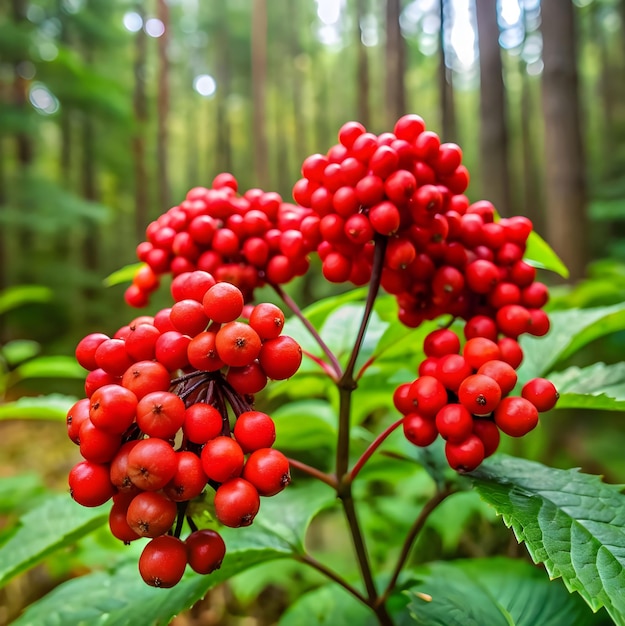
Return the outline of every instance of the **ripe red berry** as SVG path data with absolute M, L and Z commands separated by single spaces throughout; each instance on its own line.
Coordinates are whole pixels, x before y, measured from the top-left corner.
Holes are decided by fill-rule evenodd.
M 484 458 L 491 456 L 498 448 L 500 441 L 500 433 L 496 424 L 488 419 L 475 419 L 473 422 L 473 433 L 482 441 L 484 448 Z
M 455 442 L 462 442 L 472 433 L 473 427 L 473 418 L 471 414 L 465 407 L 460 404 L 447 404 L 438 412 L 435 419 L 436 427 L 438 431 L 444 439 Z
M 177 512 L 176 504 L 160 492 L 145 491 L 138 494 L 130 501 L 127 511 L 127 520 L 128 524 L 133 530 L 137 534 L 144 537 L 156 537 L 165 534 L 171 527 L 176 518 Z
M 260 303 L 254 307 L 250 315 L 249 324 L 258 334 L 261 340 L 274 339 L 279 336 L 284 325 L 284 315 L 280 308 L 273 304 L 269 303 Z
M 501 401 L 494 414 L 495 422 L 502 432 L 513 437 L 519 437 L 523 436 L 535 428 L 538 423 L 539 418 L 537 408 L 528 400 L 522 397 L 510 396 Z
M 116 384 L 101 387 L 95 391 L 91 397 L 89 416 L 94 426 L 103 431 L 113 434 L 122 434 L 134 421 L 137 404 L 137 397 L 131 390 Z
M 141 577 L 148 585 L 159 588 L 172 588 L 182 579 L 187 562 L 187 549 L 185 544 L 178 538 L 168 535 L 163 535 L 153 539 L 145 546 L 139 559 L 139 569 Z
M 233 321 L 224 325 L 217 333 L 215 339 L 215 344 L 219 357 L 225 364 L 233 366 L 243 366 L 248 364 L 258 357 L 261 349 L 261 340 L 257 333 L 247 324 L 240 322 Z
M 228 436 L 220 436 L 208 441 L 202 450 L 201 455 L 202 466 L 208 478 L 219 483 L 223 483 L 232 478 L 240 476 L 244 463 L 244 454 L 240 445 L 235 440 Z
M 428 334 L 424 340 L 423 347 L 426 356 L 431 357 L 440 357 L 451 354 L 457 354 L 460 350 L 460 341 L 456 333 L 448 329 L 438 329 Z
M 185 406 L 183 401 L 175 394 L 165 391 L 158 391 L 146 395 L 139 402 L 136 408 L 136 422 L 142 432 L 152 437 L 156 437 L 167 440 L 174 437 L 183 424 L 185 416 Z
M 256 489 L 261 496 L 272 496 L 282 491 L 291 481 L 289 463 L 285 455 L 273 448 L 262 448 L 251 453 L 245 464 L 243 471 L 243 478 L 251 483 Z
M 275 424 L 270 416 L 260 411 L 247 411 L 240 414 L 235 424 L 233 432 L 235 438 L 245 454 L 263 448 L 270 448 L 274 443 L 276 436 Z
M 435 441 L 438 435 L 438 431 L 435 423 L 433 419 L 424 417 L 418 413 L 408 413 L 403 422 L 403 429 L 406 439 L 415 445 L 422 447 L 426 447 Z
M 260 349 L 259 360 L 261 366 L 268 377 L 274 380 L 283 380 L 289 378 L 295 374 L 301 365 L 302 357 L 302 351 L 300 346 L 295 340 L 288 336 L 279 336 L 279 337 L 265 341 Z
M 170 386 L 170 375 L 168 369 L 162 364 L 156 361 L 140 361 L 130 366 L 124 373 L 121 380 L 121 385 L 133 393 L 139 400 L 149 393 L 168 390 Z
M 135 486 L 146 491 L 157 491 L 166 485 L 175 474 L 177 466 L 176 454 L 170 444 L 159 438 L 142 439 L 130 451 L 128 455 L 128 475 Z
M 467 472 L 476 469 L 481 463 L 485 456 L 484 446 L 481 440 L 478 436 L 471 434 L 462 442 L 458 442 L 446 441 L 445 450 L 446 457 L 451 468 L 457 471 Z
M 115 489 L 109 478 L 109 468 L 108 464 L 101 464 L 88 461 L 82 461 L 73 467 L 69 474 L 69 481 L 70 493 L 73 499 L 84 507 L 96 507 L 108 501 L 115 494 Z
M 440 381 L 432 376 L 422 376 L 414 381 L 411 385 L 409 396 L 413 406 L 413 410 L 426 417 L 434 418 L 436 414 L 447 402 L 447 391 Z
M 504 361 L 500 360 L 493 360 L 485 363 L 478 369 L 477 373 L 486 375 L 495 380 L 501 388 L 502 395 L 504 396 L 511 392 L 515 386 L 517 381 L 517 374 L 513 367 Z
M 102 333 L 91 333 L 83 338 L 76 347 L 75 352 L 76 359 L 81 366 L 88 370 L 94 370 L 99 367 L 95 359 L 95 352 L 101 343 L 109 339 L 109 337 Z
M 252 484 L 243 478 L 234 478 L 220 485 L 216 491 L 214 501 L 216 517 L 224 525 L 235 528 L 250 525 L 257 513 L 260 507 L 260 500 L 258 492 Z
M 499 359 L 501 355 L 500 349 L 496 343 L 484 337 L 476 337 L 468 340 L 463 349 L 463 355 L 469 364 L 476 370 L 487 361 Z
M 193 452 L 185 450 L 176 451 L 177 463 L 176 473 L 163 489 L 163 493 L 170 499 L 175 502 L 183 502 L 195 498 L 201 494 L 207 482 L 207 477 L 203 470 L 202 464 L 200 458 Z
M 501 400 L 502 394 L 501 389 L 496 381 L 488 376 L 481 374 L 475 374 L 465 379 L 461 384 L 458 390 L 458 398 L 461 404 L 471 413 L 475 415 L 487 415 L 497 408 Z
M 205 314 L 212 320 L 219 323 L 234 322 L 241 314 L 244 303 L 243 294 L 237 287 L 229 283 L 222 282 L 216 284 L 208 289 L 203 299 L 203 306 Z
M 222 562 L 226 552 L 226 546 L 221 536 L 216 531 L 209 529 L 203 529 L 192 532 L 186 539 L 185 542 L 187 550 L 188 562 L 189 566 L 196 572 L 200 574 L 207 575 L 220 568 Z
M 465 357 L 457 354 L 451 354 L 441 357 L 437 362 L 434 376 L 443 384 L 446 389 L 456 392 L 463 381 L 469 376 L 473 374 L 473 370 Z
M 543 378 L 535 378 L 528 381 L 523 387 L 521 393 L 522 397 L 531 402 L 539 412 L 545 412 L 551 410 L 555 405 L 559 397 L 557 390 L 552 382 Z

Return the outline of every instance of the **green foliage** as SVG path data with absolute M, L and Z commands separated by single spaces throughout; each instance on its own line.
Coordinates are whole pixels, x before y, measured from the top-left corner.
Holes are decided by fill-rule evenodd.
M 625 363 L 620 363 L 609 365 L 600 362 L 584 368 L 574 366 L 560 372 L 556 372 L 550 375 L 550 379 L 556 386 L 560 394 L 557 405 L 558 409 L 571 408 L 583 408 L 599 410 L 625 410 Z
M 604 606 L 616 624 L 625 624 L 625 598 L 622 593 L 625 583 L 625 496 L 619 486 L 605 484 L 596 476 L 584 474 L 576 470 L 562 470 L 550 468 L 535 462 L 500 455 L 496 458 L 487 461 L 473 473 L 474 484 L 478 492 L 502 517 L 506 525 L 512 528 L 518 540 L 525 543 L 534 562 L 544 564 L 551 578 L 561 577 L 569 590 L 578 592 L 595 611 Z
M 551 247 L 533 230 L 528 239 L 524 259 L 530 264 L 538 268 L 549 270 L 554 272 L 567 279 L 569 275 L 568 270 L 564 264 Z
M 412 623 L 430 626 L 533 626 L 559 626 L 563 624 L 574 624 L 578 626 L 589 626 L 609 623 L 604 614 L 595 616 L 582 601 L 572 601 L 563 585 L 549 581 L 542 571 L 525 562 L 502 557 L 433 563 L 410 572 L 419 582 L 409 584 L 404 592 L 409 598 L 408 611 L 414 619 Z
M 27 420 L 40 420 L 65 421 L 69 409 L 77 400 L 76 398 L 59 394 L 48 394 L 50 395 L 38 397 L 22 397 L 14 401 L 6 402 L 0 405 L 0 420 L 16 419 Z
M 39 285 L 19 285 L 6 288 L 0 292 L 0 315 L 17 308 L 26 304 L 48 302 L 52 299 L 53 293 L 51 289 L 47 287 Z

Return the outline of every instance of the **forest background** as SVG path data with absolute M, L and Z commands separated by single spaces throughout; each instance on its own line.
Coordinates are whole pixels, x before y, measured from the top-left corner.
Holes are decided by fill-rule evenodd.
M 277 191 L 288 199 L 304 157 L 336 144 L 337 129 L 353 118 L 377 134 L 391 129 L 404 112 L 418 113 L 443 140 L 459 143 L 472 176 L 468 197 L 491 200 L 502 215 L 527 215 L 571 270 L 567 285 L 554 285 L 552 308 L 596 306 L 624 301 L 625 282 L 625 0 L 229 0 L 223 3 L 194 0 L 4 0 L 0 5 L 0 293 L 11 297 L 0 298 L 0 343 L 21 340 L 40 356 L 71 355 L 77 341 L 88 332 L 118 328 L 129 318 L 129 308 L 120 306 L 124 285 L 104 288 L 104 278 L 136 259 L 134 251 L 150 221 L 182 200 L 189 187 L 209 185 L 218 172 L 232 171 L 243 190 L 254 187 Z M 625 475 L 622 429 L 609 413 L 602 413 L 592 434 L 579 411 L 573 428 L 547 446 L 549 461 L 603 474 L 613 481 Z M 64 485 L 66 471 L 74 461 L 65 442 L 33 456 L 30 444 L 35 432 L 56 437 L 57 424 L 36 426 L 1 422 L 0 477 L 45 466 L 45 480 L 52 486 Z M 59 380 L 27 376 L 11 379 L 0 392 L 8 399 L 45 392 L 81 395 L 81 382 L 70 376 Z M 590 347 L 585 360 L 620 361 L 625 337 L 620 333 Z M 309 277 L 290 287 L 304 305 L 338 290 Z M 10 299 L 22 297 L 16 289 L 27 286 L 30 291 L 19 307 Z

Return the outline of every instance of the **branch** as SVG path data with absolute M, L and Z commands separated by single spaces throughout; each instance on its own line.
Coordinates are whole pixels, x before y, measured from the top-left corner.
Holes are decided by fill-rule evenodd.
M 335 490 L 337 489 L 337 482 L 336 478 L 322 471 L 307 464 L 292 458 L 287 458 L 290 466 L 303 472 L 314 478 L 315 478 L 325 483 Z

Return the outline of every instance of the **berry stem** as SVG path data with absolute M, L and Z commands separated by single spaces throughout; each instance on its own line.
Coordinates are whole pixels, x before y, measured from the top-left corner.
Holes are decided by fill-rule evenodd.
M 352 586 L 337 573 L 326 566 L 307 553 L 295 555 L 295 559 L 312 567 L 326 577 L 338 584 L 360 601 L 366 605 L 371 606 L 370 602 L 354 587 Z
M 185 515 L 188 505 L 189 501 L 177 502 L 177 516 L 176 525 L 174 531 L 174 535 L 176 538 L 180 538 L 180 536 L 185 517 Z
M 365 451 L 354 465 L 349 475 L 348 481 L 353 481 L 356 477 L 364 465 L 381 444 L 385 441 L 387 437 L 403 423 L 405 417 L 403 417 L 390 424 L 384 431 L 378 435 Z
M 327 357 L 333 370 L 333 378 L 336 380 L 340 378 L 343 372 L 340 364 L 335 356 L 309 320 L 305 316 L 295 301 L 284 291 L 280 285 L 268 283 L 276 292 L 293 313 L 302 323 L 312 336 L 321 348 L 324 353 Z
M 337 489 L 338 485 L 335 477 L 324 472 L 307 464 L 292 458 L 288 458 L 290 466 L 304 473 L 325 483 L 334 489 Z
M 321 367 L 323 370 L 331 379 L 336 380 L 336 375 L 334 369 L 327 363 L 322 359 L 305 350 L 301 349 L 304 356 L 305 356 Z
M 448 486 L 441 490 L 437 490 L 435 494 L 425 503 L 419 515 L 416 519 L 409 531 L 406 537 L 399 557 L 390 579 L 384 591 L 378 598 L 379 603 L 385 602 L 394 589 L 401 571 L 407 560 L 415 540 L 422 529 L 431 513 L 449 496 L 456 492 L 452 486 Z

